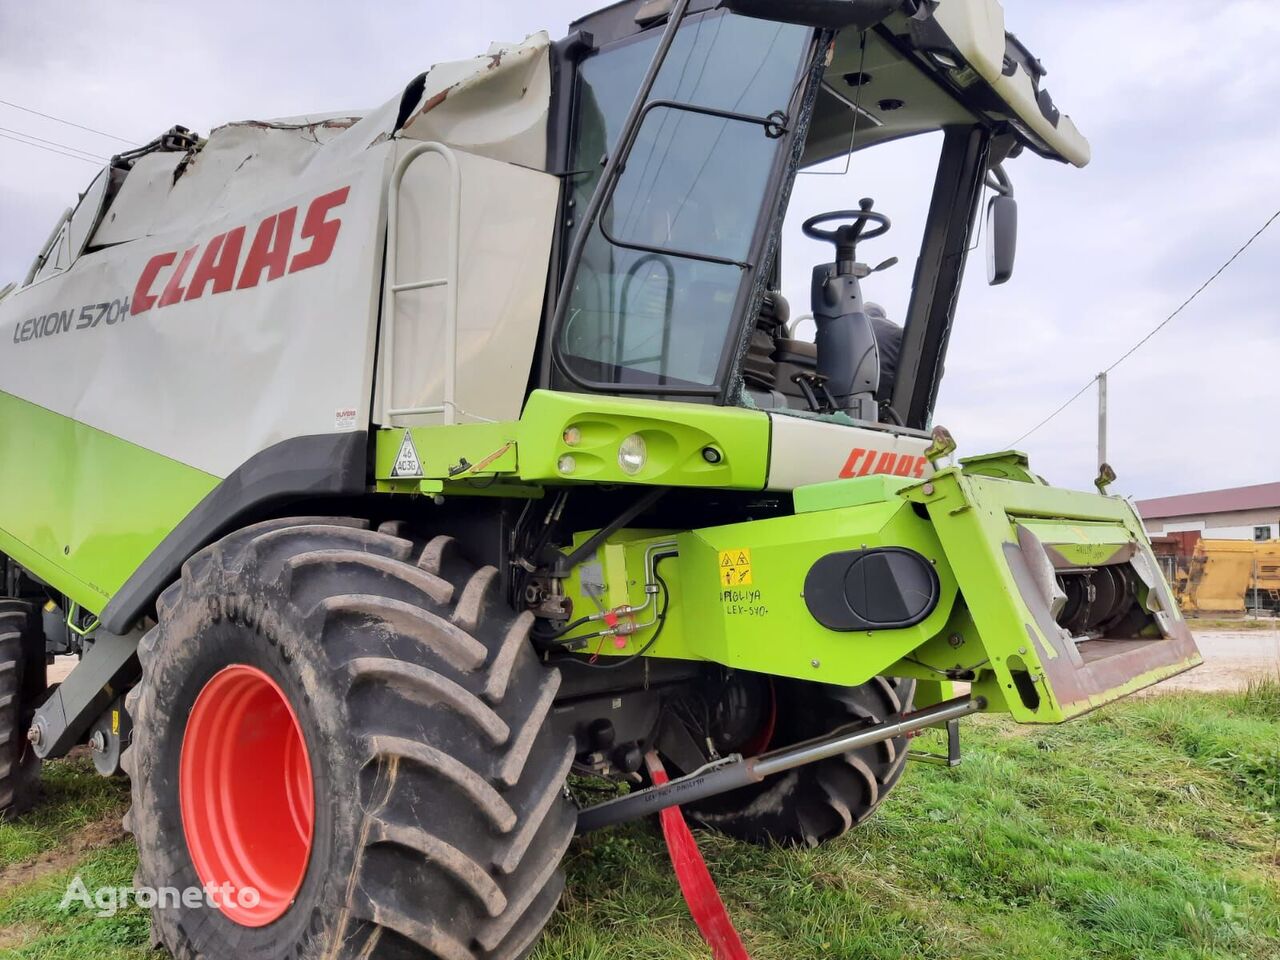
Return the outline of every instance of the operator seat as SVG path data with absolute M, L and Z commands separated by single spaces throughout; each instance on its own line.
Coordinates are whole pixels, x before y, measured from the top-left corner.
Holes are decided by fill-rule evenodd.
M 774 339 L 774 348 L 771 356 L 774 366 L 774 389 L 804 405 L 804 395 L 792 379 L 798 374 L 815 372 L 817 364 L 817 349 L 815 343 L 788 337 L 784 325 Z M 879 303 L 867 302 L 864 308 L 875 333 L 880 359 L 880 382 L 875 399 L 885 404 L 891 400 L 902 345 L 903 327 L 889 319 L 883 307 Z M 785 302 L 780 293 L 770 293 L 769 296 Z M 757 337 L 761 331 L 758 324 Z
M 871 321 L 876 338 L 880 360 L 880 384 L 875 396 L 877 401 L 881 403 L 891 402 L 901 351 L 904 332 L 904 328 L 888 318 L 885 310 L 879 303 L 867 302 L 864 307 L 865 312 Z
M 790 304 L 780 291 L 766 291 L 756 320 L 743 369 L 744 377 L 748 385 L 766 391 L 773 391 L 783 389 L 773 357 L 779 338 L 786 338 L 786 325 L 790 318 Z

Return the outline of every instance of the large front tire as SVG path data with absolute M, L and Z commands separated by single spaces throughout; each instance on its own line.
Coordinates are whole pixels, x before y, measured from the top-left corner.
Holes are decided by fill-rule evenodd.
M 159 623 L 139 644 L 144 678 L 128 699 L 136 733 L 124 764 L 132 779 L 134 806 L 125 820 L 139 847 L 139 885 L 151 888 L 262 887 L 257 896 L 228 890 L 198 905 L 163 903 L 153 911 L 155 938 L 181 960 L 239 960 L 246 957 L 504 960 L 525 955 L 555 907 L 563 882 L 559 867 L 576 819 L 562 789 L 572 760 L 572 742 L 555 739 L 546 722 L 560 677 L 540 664 L 527 640 L 531 616 L 513 614 L 499 595 L 497 570 L 469 566 L 446 537 L 419 547 L 391 524 L 370 532 L 360 520 L 275 520 L 239 531 L 187 561 L 180 580 L 159 599 Z

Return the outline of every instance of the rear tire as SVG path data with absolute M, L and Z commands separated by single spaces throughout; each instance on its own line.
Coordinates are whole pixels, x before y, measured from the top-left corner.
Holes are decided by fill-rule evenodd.
M 900 778 L 907 759 L 908 738 L 900 737 L 792 770 L 758 784 L 692 805 L 686 810 L 696 822 L 739 839 L 754 842 L 814 846 L 837 837 L 869 818 Z M 877 677 L 858 687 L 841 687 L 794 680 L 775 680 L 776 716 L 768 750 L 789 745 L 856 723 L 868 726 L 892 719 L 910 710 L 915 689 L 915 681 Z
M 41 762 L 27 740 L 30 713 L 35 706 L 32 695 L 33 688 L 43 688 L 44 665 L 42 660 L 35 660 L 34 654 L 43 652 L 43 639 L 36 614 L 31 604 L 14 599 L 0 599 L 0 816 L 18 815 L 30 808 L 38 795 Z
M 271 521 L 239 531 L 193 557 L 158 603 L 158 624 L 139 644 L 143 681 L 127 698 L 136 731 L 123 763 L 132 780 L 133 806 L 124 824 L 138 839 L 140 886 L 184 890 L 227 879 L 216 873 L 229 847 L 217 826 L 238 803 L 276 819 L 293 842 L 302 769 L 311 776 L 310 845 L 296 892 L 286 883 L 277 910 L 244 914 L 216 907 L 167 904 L 152 911 L 154 938 L 181 960 L 239 960 L 246 957 L 505 960 L 526 954 L 554 909 L 564 882 L 558 866 L 575 830 L 575 814 L 564 794 L 573 743 L 555 738 L 546 723 L 560 676 L 540 663 L 527 639 L 532 617 L 506 608 L 494 567 L 475 569 L 445 536 L 423 546 L 403 537 L 396 523 L 372 531 L 356 520 L 294 519 Z M 244 677 L 267 677 L 295 715 L 308 762 L 296 763 L 292 741 L 279 749 L 293 775 L 255 776 L 252 762 L 217 789 L 182 787 L 182 775 L 217 738 L 203 737 L 191 710 L 212 679 L 236 663 Z M 281 844 L 251 842 L 263 832 L 249 827 L 242 876 L 278 869 Z M 210 830 L 221 857 L 192 856 Z M 229 706 L 227 731 L 243 728 Z M 202 769 L 219 770 L 218 752 Z

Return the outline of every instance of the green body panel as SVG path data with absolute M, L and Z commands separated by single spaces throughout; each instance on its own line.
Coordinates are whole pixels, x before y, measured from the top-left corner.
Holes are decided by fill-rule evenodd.
M 929 524 L 914 514 L 907 502 L 896 498 L 856 507 L 665 534 L 628 530 L 611 539 L 595 559 L 578 567 L 566 589 L 574 600 L 574 617 L 599 610 L 597 583 L 604 583 L 603 602 L 607 608 L 643 604 L 644 551 L 651 542 L 675 539 L 680 554 L 661 563 L 659 570 L 671 591 L 670 614 L 658 642 L 646 653 L 652 656 L 708 661 L 759 672 L 845 685 L 863 683 L 942 630 L 956 597 L 956 582 Z M 941 590 L 938 607 L 922 624 L 902 630 L 848 633 L 830 631 L 815 622 L 803 599 L 804 578 L 810 566 L 825 554 L 863 546 L 907 546 L 936 561 Z M 750 551 L 750 582 L 722 582 L 721 553 Z M 639 651 L 653 635 L 642 629 L 624 643 L 608 638 L 599 652 L 625 655 Z M 570 633 L 570 638 L 596 632 L 598 624 Z M 740 578 L 725 572 L 723 580 Z M 650 618 L 646 609 L 639 621 Z
M 0 533 L 0 550 L 87 610 L 97 613 L 152 551 L 218 482 L 218 478 L 0 391 L 0 503 L 4 503 Z
M 700 529 L 681 538 L 681 571 L 689 601 L 681 623 L 690 649 L 702 657 L 739 668 L 758 670 L 761 663 L 770 663 L 769 673 L 844 685 L 862 684 L 938 633 L 948 618 L 957 593 L 956 579 L 930 525 L 912 512 L 908 503 L 896 497 L 881 502 L 779 518 Z M 906 629 L 850 632 L 834 632 L 817 623 L 804 602 L 804 583 L 810 567 L 825 554 L 884 546 L 907 547 L 932 561 L 941 585 L 939 605 L 922 623 Z M 723 566 L 721 552 L 750 551 L 750 585 L 726 583 L 739 576 Z
M 959 462 L 965 474 L 974 476 L 980 475 L 1044 485 L 1044 481 L 1031 472 L 1028 457 L 1020 451 L 1005 451 L 996 453 L 961 458 Z
M 876 675 L 912 676 L 928 683 L 929 696 L 942 696 L 953 677 L 969 678 L 993 709 L 1030 723 L 1057 723 L 1197 664 L 1200 657 L 1160 577 L 1139 519 L 1122 499 L 1050 488 L 1038 480 L 1004 479 L 952 469 L 904 487 L 898 478 L 870 477 L 817 485 L 795 491 L 796 515 L 678 532 L 622 531 L 577 570 L 566 587 L 577 615 L 645 603 L 645 549 L 652 544 L 675 540 L 679 555 L 661 562 L 660 572 L 671 589 L 669 615 L 657 643 L 645 650 L 654 633 L 648 608 L 631 618 L 646 626 L 629 635 L 591 639 L 586 651 L 606 656 L 631 654 L 708 661 L 755 672 L 842 684 L 859 684 Z M 805 579 L 812 564 L 826 554 L 881 546 L 907 547 L 927 558 L 936 569 L 941 589 L 938 605 L 924 621 L 909 628 L 848 632 L 833 631 L 816 622 L 804 600 Z M 1107 563 L 1132 563 L 1158 578 L 1138 597 L 1150 622 L 1138 637 L 1074 639 L 1058 626 L 1027 571 L 1054 563 L 1059 571 L 1080 572 Z M 570 634 L 580 637 L 602 629 L 597 621 Z M 1042 553 L 1027 562 L 1025 550 Z
M 518 475 L 519 421 L 491 423 L 476 423 L 379 430 L 375 436 L 375 484 L 378 492 L 521 497 L 541 497 L 541 487 L 520 483 Z M 420 478 L 405 479 L 393 477 L 395 464 L 407 434 L 414 446 L 422 471 Z
M 707 405 L 563 393 L 540 390 L 532 392 L 519 421 L 384 429 L 377 431 L 375 459 L 378 488 L 387 492 L 480 493 L 488 489 L 480 480 L 493 477 L 524 484 L 591 482 L 759 490 L 766 485 L 771 421 L 763 412 Z M 406 434 L 410 435 L 422 467 L 422 479 L 442 481 L 443 488 L 393 476 L 393 468 Z M 618 464 L 618 444 L 634 433 L 644 438 L 647 455 L 646 465 L 635 474 L 626 474 Z M 717 462 L 709 462 L 703 451 L 714 449 Z M 574 444 L 565 442 L 571 431 L 578 437 Z
M 795 513 L 808 513 L 889 501 L 900 490 L 917 481 L 889 475 L 870 475 L 868 476 L 809 485 L 796 489 L 793 494 Z
M 658 642 L 646 652 L 649 656 L 710 661 L 745 670 L 844 685 L 863 683 L 943 631 L 958 595 L 956 580 L 930 524 L 915 514 L 907 501 L 894 496 L 861 505 L 673 533 L 626 530 L 611 538 L 594 560 L 580 565 L 566 586 L 577 616 L 600 609 L 598 583 L 604 583 L 603 604 L 606 608 L 643 604 L 644 554 L 648 544 L 674 538 L 680 554 L 662 562 L 659 571 L 671 590 L 670 614 Z M 934 562 L 941 588 L 938 606 L 920 625 L 900 630 L 832 632 L 815 621 L 804 602 L 804 581 L 810 567 L 823 555 L 862 547 L 897 546 L 912 548 Z M 635 654 L 652 636 L 651 630 L 641 630 L 625 642 L 611 638 L 598 647 L 601 654 Z M 749 577 L 742 583 L 741 567 L 723 568 L 723 555 L 749 552 Z M 570 634 L 570 638 L 595 632 L 600 626 L 592 624 Z M 869 486 L 856 480 L 838 483 L 852 488 Z

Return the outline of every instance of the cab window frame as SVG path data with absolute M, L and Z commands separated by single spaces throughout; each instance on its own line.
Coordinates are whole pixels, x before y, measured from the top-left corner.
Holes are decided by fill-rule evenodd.
M 759 215 L 744 258 L 745 267 L 735 295 L 714 377 L 709 384 L 686 384 L 632 383 L 590 379 L 564 370 L 571 357 L 564 351 L 563 332 L 547 325 L 545 347 L 549 361 L 543 377 L 552 389 L 585 390 L 604 394 L 662 398 L 675 397 L 720 404 L 735 402 L 742 387 L 740 369 L 749 316 L 758 307 L 767 279 L 771 275 L 791 181 L 799 164 L 799 145 L 803 145 L 825 48 L 830 32 L 813 29 L 797 62 L 793 84 L 785 101 L 786 127 L 775 144 L 775 152 L 759 202 Z M 583 64 L 589 59 L 656 37 L 662 30 L 661 23 L 592 48 L 589 53 L 564 64 L 564 137 L 561 156 L 564 167 L 572 166 L 580 114 Z M 565 172 L 552 289 L 557 290 L 564 271 L 563 257 L 569 245 L 575 210 L 571 205 L 575 192 L 569 179 L 585 171 L 570 169 Z M 733 15 L 713 8 L 690 14 L 680 28 L 684 31 L 695 27 L 703 18 Z M 549 299 L 547 317 L 554 313 L 554 301 Z M 650 103 L 668 98 L 656 97 Z

